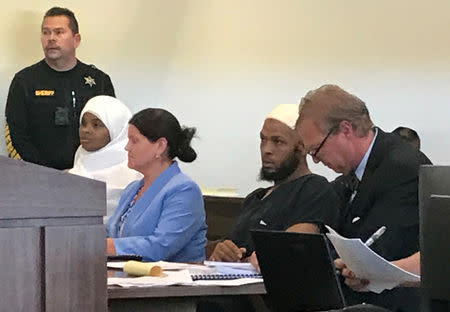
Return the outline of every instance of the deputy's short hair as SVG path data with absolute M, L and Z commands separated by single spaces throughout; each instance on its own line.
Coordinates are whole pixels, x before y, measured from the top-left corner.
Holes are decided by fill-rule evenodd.
M 57 7 L 53 7 L 47 11 L 44 16 L 44 20 L 46 17 L 61 16 L 66 16 L 69 20 L 69 27 L 74 35 L 79 33 L 79 28 L 77 20 L 73 12 L 70 10 L 66 8 Z

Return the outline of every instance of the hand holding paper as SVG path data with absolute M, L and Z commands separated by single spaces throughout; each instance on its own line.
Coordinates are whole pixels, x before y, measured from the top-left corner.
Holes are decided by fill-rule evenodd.
M 342 260 L 349 270 L 353 272 L 358 279 L 364 279 L 370 282 L 360 291 L 372 291 L 376 293 L 380 293 L 385 289 L 391 289 L 406 282 L 416 282 L 420 281 L 420 276 L 405 271 L 381 257 L 373 251 L 359 239 L 350 239 L 343 237 L 331 228 L 327 226 L 328 230 L 331 231 L 327 235 Z
M 356 291 L 362 291 L 366 288 L 369 283 L 369 281 L 368 280 L 359 278 L 355 276 L 354 272 L 347 268 L 346 264 L 344 263 L 342 259 L 339 258 L 334 260 L 334 264 L 337 270 L 339 270 L 341 274 L 345 279 L 345 284 L 351 288 Z

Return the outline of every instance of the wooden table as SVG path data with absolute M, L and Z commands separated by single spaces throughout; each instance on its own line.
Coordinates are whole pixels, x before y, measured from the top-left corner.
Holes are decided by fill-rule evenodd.
M 108 307 L 110 312 L 123 311 L 134 311 L 138 312 L 142 311 L 175 312 L 196 311 L 198 299 L 206 298 L 211 299 L 215 298 L 235 296 L 258 295 L 262 295 L 266 293 L 263 283 L 253 284 L 238 286 L 184 286 L 142 287 L 124 288 L 117 286 L 108 286 Z

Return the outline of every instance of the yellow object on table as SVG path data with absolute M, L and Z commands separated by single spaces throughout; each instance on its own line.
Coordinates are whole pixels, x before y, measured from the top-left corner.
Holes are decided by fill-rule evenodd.
M 159 276 L 162 274 L 162 270 L 161 266 L 155 264 L 150 262 L 142 262 L 131 260 L 125 263 L 122 270 L 128 274 L 136 276 Z

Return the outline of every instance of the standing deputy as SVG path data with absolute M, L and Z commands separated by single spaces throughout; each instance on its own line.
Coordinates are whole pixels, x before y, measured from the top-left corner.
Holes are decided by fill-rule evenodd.
M 84 64 L 75 57 L 75 50 L 79 46 L 81 38 L 79 33 L 78 24 L 73 12 L 65 8 L 53 7 L 45 13 L 42 24 L 41 33 L 41 42 L 45 57 L 43 60 L 22 70 L 15 75 L 10 86 L 6 107 L 6 115 L 5 136 L 9 157 L 23 160 L 58 169 L 72 168 L 74 155 L 79 144 L 78 125 L 81 111 L 89 98 L 98 95 L 106 95 L 115 96 L 112 83 L 108 75 L 91 65 Z

